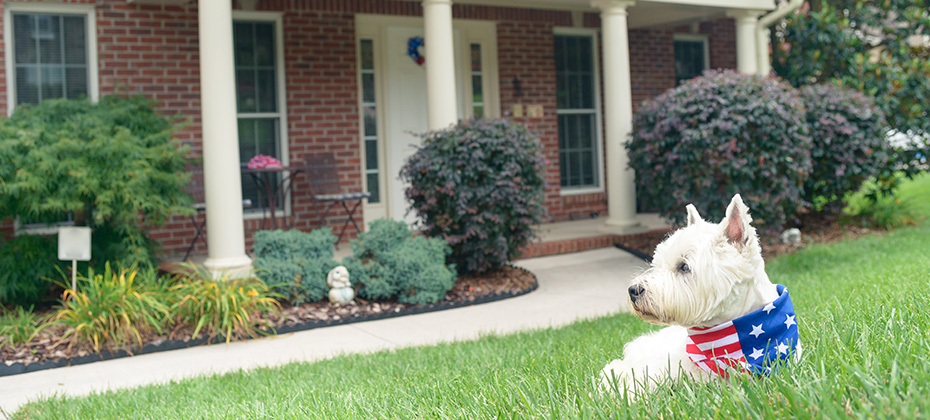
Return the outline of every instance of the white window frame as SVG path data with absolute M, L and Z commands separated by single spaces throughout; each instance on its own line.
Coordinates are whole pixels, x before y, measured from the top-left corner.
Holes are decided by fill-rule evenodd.
M 556 110 L 556 115 L 593 112 L 595 116 L 595 139 L 597 156 L 595 157 L 598 173 L 597 177 L 598 187 L 560 187 L 560 196 L 570 196 L 586 194 L 605 193 L 605 162 L 603 128 L 603 110 L 601 96 L 600 64 L 599 60 L 600 50 L 598 39 L 600 30 L 593 28 L 554 27 L 553 32 L 554 36 L 564 35 L 569 36 L 584 36 L 592 38 L 594 105 L 594 109 L 584 109 Z
M 673 49 L 674 47 L 674 41 L 701 42 L 703 46 L 704 65 L 703 70 L 707 70 L 710 68 L 709 45 L 709 36 L 697 34 L 673 34 Z M 674 50 L 673 52 L 673 59 L 674 61 Z M 673 70 L 675 64 L 673 61 Z M 677 81 L 677 74 L 676 76 L 676 83 Z
M 16 106 L 16 75 L 13 50 L 14 46 L 12 30 L 12 13 L 33 13 L 56 14 L 84 15 L 86 20 L 87 42 L 88 96 L 92 102 L 97 102 L 99 98 L 99 86 L 97 40 L 96 19 L 95 9 L 93 5 L 64 4 L 56 3 L 31 3 L 9 2 L 4 4 L 3 19 L 4 53 L 6 77 L 7 103 L 7 116 L 11 116 Z
M 278 82 L 276 88 L 278 112 L 270 113 L 266 112 L 260 113 L 236 113 L 237 123 L 239 118 L 279 118 L 279 145 L 281 153 L 280 160 L 284 166 L 289 166 L 290 162 L 289 148 L 288 119 L 286 89 L 283 31 L 283 12 L 247 11 L 234 10 L 232 14 L 233 24 L 237 21 L 252 22 L 269 22 L 275 25 L 275 74 Z M 285 193 L 283 197 L 284 203 L 283 210 L 273 209 L 276 218 L 292 214 L 291 193 L 287 185 L 290 181 L 286 181 L 284 189 Z M 265 212 L 243 212 L 243 220 L 263 219 Z

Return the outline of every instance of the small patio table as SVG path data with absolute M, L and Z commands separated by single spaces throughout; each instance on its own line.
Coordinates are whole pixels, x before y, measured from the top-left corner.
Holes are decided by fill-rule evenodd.
M 270 221 L 270 229 L 278 229 L 276 214 L 277 202 L 279 195 L 283 198 L 293 189 L 293 184 L 292 180 L 296 175 L 305 170 L 305 167 L 295 166 L 283 166 L 281 167 L 257 168 L 253 169 L 242 167 L 242 173 L 250 175 L 255 182 L 259 189 L 260 194 L 264 196 L 265 200 L 259 199 L 259 205 L 261 209 L 263 218 L 261 228 L 265 229 L 266 221 Z M 266 206 L 269 210 L 270 216 L 266 216 L 265 212 Z M 282 223 L 282 227 L 287 227 L 286 218 Z M 281 174 L 280 179 L 276 179 L 277 174 Z

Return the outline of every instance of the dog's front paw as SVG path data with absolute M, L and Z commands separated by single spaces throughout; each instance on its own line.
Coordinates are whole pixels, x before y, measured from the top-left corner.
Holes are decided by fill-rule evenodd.
M 615 360 L 605 365 L 601 372 L 598 384 L 598 389 L 601 394 L 605 394 L 616 393 L 632 400 L 636 399 L 636 396 L 639 390 L 633 372 L 633 367 L 621 360 Z

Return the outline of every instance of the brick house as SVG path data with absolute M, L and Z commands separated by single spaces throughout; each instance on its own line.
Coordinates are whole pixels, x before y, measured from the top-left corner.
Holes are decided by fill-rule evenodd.
M 208 253 L 207 265 L 218 270 L 249 264 L 245 251 L 262 223 L 262 213 L 241 207 L 242 197 L 262 201 L 252 181 L 240 173 L 240 166 L 256 153 L 276 156 L 286 165 L 299 166 L 310 153 L 327 152 L 335 155 L 343 188 L 372 193 L 359 210 L 365 222 L 382 217 L 405 218 L 404 187 L 396 173 L 418 139 L 409 133 L 444 127 L 469 116 L 506 117 L 525 125 L 540 136 L 548 160 L 546 205 L 553 222 L 598 212 L 616 230 L 635 228 L 636 207 L 633 174 L 627 171 L 623 146 L 636 104 L 710 68 L 736 68 L 745 72 L 769 73 L 763 22 L 786 12 L 772 0 L 421 0 L 75 0 L 67 1 L 4 1 L 0 111 L 10 115 L 17 104 L 57 97 L 99 96 L 117 93 L 142 93 L 157 100 L 166 114 L 184 114 L 193 122 L 177 135 L 203 163 L 206 198 L 207 244 L 196 249 Z M 296 174 L 291 191 L 275 211 L 291 226 L 305 231 L 314 228 L 322 206 L 311 200 L 307 180 Z M 183 253 L 193 239 L 195 223 L 177 216 L 168 225 L 150 230 L 168 255 Z M 333 211 L 325 223 L 341 227 L 346 214 Z M 426 42 L 417 48 L 417 36 Z

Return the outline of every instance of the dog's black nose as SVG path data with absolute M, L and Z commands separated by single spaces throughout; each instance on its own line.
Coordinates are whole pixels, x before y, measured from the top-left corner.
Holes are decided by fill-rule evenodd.
M 645 288 L 641 285 L 638 284 L 631 286 L 628 290 L 631 301 L 635 302 L 645 291 Z

